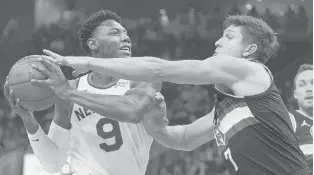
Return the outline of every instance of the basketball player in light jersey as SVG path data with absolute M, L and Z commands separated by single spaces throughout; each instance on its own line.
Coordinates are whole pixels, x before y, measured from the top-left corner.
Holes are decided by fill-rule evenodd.
M 46 59 L 62 65 L 66 65 L 80 69 L 87 67 L 92 70 L 117 77 L 138 81 L 155 82 L 165 81 L 180 84 L 192 84 L 196 85 L 209 84 L 215 84 L 216 96 L 215 111 L 188 125 L 160 127 L 148 131 L 154 138 L 161 143 L 172 148 L 190 150 L 214 138 L 221 154 L 226 160 L 227 169 L 231 175 L 308 175 L 312 174 L 305 157 L 298 145 L 297 140 L 292 129 L 289 114 L 275 85 L 272 74 L 264 64 L 268 61 L 279 46 L 274 32 L 263 20 L 244 15 L 228 16 L 224 24 L 225 29 L 221 38 L 216 43 L 215 55 L 204 60 L 192 60 L 170 61 L 152 57 L 138 57 L 133 59 L 115 58 L 109 60 L 87 57 L 64 57 L 49 51 L 43 51 L 53 58 Z M 160 118 L 155 118 L 152 122 L 158 121 Z
M 160 90 L 161 84 L 142 83 L 132 82 L 93 72 L 69 83 L 65 78 L 62 72 L 55 69 L 47 62 L 44 67 L 33 67 L 49 78 L 44 81 L 32 81 L 39 85 L 48 84 L 60 98 L 55 106 L 55 115 L 49 131 L 49 136 L 46 136 L 43 131 L 38 125 L 31 113 L 23 109 L 19 105 L 19 101 L 14 102 L 14 91 L 9 93 L 9 89 L 5 86 L 6 95 L 12 107 L 24 120 L 30 142 L 34 152 L 46 170 L 51 173 L 60 171 L 69 155 L 70 164 L 74 174 L 85 175 L 124 175 L 128 174 L 137 175 L 144 175 L 149 158 L 149 152 L 153 139 L 146 132 L 141 121 L 147 115 L 152 115 L 165 116 L 165 111 L 158 105 L 163 102 L 158 100 L 155 93 Z M 101 10 L 92 15 L 83 25 L 79 32 L 79 38 L 83 48 L 86 53 L 95 57 L 131 57 L 131 43 L 126 31 L 120 24 L 120 17 L 113 12 Z M 71 106 L 68 101 L 74 102 Z
M 294 79 L 294 96 L 297 101 L 298 105 L 298 110 L 291 111 L 291 116 L 293 128 L 296 135 L 301 149 L 305 155 L 309 163 L 309 165 L 313 166 L 313 66 L 308 64 L 303 64 L 305 65 L 301 65 Z

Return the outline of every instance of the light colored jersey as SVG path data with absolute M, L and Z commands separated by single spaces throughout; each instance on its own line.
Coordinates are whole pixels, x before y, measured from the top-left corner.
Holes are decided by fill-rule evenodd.
M 70 163 L 75 175 L 76 174 L 107 175 L 124 175 L 128 174 L 137 175 L 144 175 L 149 158 L 150 147 L 153 140 L 146 132 L 142 123 L 138 124 L 134 124 L 122 122 L 118 122 L 95 113 L 76 104 L 74 104 L 71 114 L 71 120 L 72 126 L 71 130 Z M 117 95 L 124 95 L 124 93 L 130 89 L 130 81 L 126 80 L 120 80 L 114 85 L 106 89 L 98 89 L 92 86 L 88 82 L 88 75 L 87 75 L 80 78 L 77 89 L 80 91 L 85 91 L 96 94 Z

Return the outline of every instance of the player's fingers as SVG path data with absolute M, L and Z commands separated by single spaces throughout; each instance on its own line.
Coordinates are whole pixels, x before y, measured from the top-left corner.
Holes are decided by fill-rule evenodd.
M 45 55 L 41 55 L 40 57 L 45 60 L 47 60 L 53 63 L 56 63 L 57 60 L 49 56 Z
M 162 102 L 164 101 L 164 98 L 162 94 L 158 92 L 155 94 L 155 96 L 157 100 L 157 102 L 161 103 Z
M 40 80 L 32 79 L 31 82 L 33 84 L 39 86 L 45 87 L 50 86 L 49 80 Z
M 32 68 L 38 71 L 47 77 L 50 77 L 51 75 L 51 73 L 48 69 L 48 67 L 47 69 L 45 65 L 44 67 L 42 66 L 40 67 L 34 64 L 32 64 Z
M 52 62 L 49 61 L 45 59 L 39 58 L 38 61 L 39 61 L 51 72 L 55 72 L 55 68 L 52 66 Z
M 72 72 L 73 77 L 78 77 L 81 73 L 75 70 Z
M 22 109 L 20 100 L 19 97 L 16 101 L 16 105 L 15 106 L 17 110 L 21 110 Z
M 9 103 L 11 107 L 15 107 L 14 97 L 14 93 L 12 89 L 11 88 L 9 95 Z
M 164 125 L 168 125 L 169 124 L 169 120 L 165 117 L 164 116 L 162 120 Z
M 166 103 L 164 102 L 163 101 L 160 105 L 160 107 L 161 111 L 165 111 L 166 109 Z
M 45 49 L 43 51 L 46 55 L 50 56 L 55 59 L 60 59 L 61 56 L 62 58 L 62 56 L 49 50 Z
M 4 86 L 4 94 L 7 100 L 9 99 L 9 92 L 10 94 L 9 90 L 10 92 L 8 82 L 7 80 Z

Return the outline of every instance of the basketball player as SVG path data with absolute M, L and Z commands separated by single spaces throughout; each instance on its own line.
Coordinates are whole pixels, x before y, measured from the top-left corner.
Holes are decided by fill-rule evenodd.
M 292 111 L 291 114 L 292 123 L 294 131 L 298 139 L 299 143 L 301 149 L 305 155 L 308 161 L 310 166 L 313 166 L 313 66 L 308 64 L 303 64 L 305 65 L 301 65 L 294 79 L 294 96 L 297 101 L 298 105 L 298 110 Z
M 279 46 L 274 32 L 263 20 L 243 15 L 229 16 L 224 23 L 225 29 L 221 38 L 216 43 L 215 55 L 202 61 L 194 60 L 168 61 L 153 57 L 140 57 L 132 59 L 118 58 L 107 60 L 95 58 L 79 57 L 63 57 L 47 50 L 43 52 L 54 58 L 46 58 L 59 64 L 71 66 L 77 69 L 83 69 L 87 67 L 92 70 L 117 77 L 138 81 L 155 82 L 165 81 L 180 84 L 192 84 L 196 85 L 209 84 L 215 84 L 217 100 L 215 106 L 214 117 L 212 113 L 200 119 L 189 125 L 160 127 L 148 132 L 158 141 L 164 145 L 181 149 L 186 144 L 192 149 L 212 139 L 210 132 L 213 126 L 213 133 L 220 151 L 227 161 L 227 166 L 231 175 L 282 175 L 311 174 L 308 164 L 303 153 L 300 149 L 292 129 L 288 111 L 282 100 L 274 82 L 272 74 L 264 64 L 268 61 Z M 214 118 L 214 126 L 209 122 Z
M 56 69 L 48 62 L 44 62 L 44 67 L 33 67 L 49 78 L 44 81 L 31 80 L 32 82 L 41 85 L 49 85 L 52 89 L 61 99 L 56 102 L 54 119 L 51 125 L 48 138 L 44 133 L 37 123 L 31 113 L 20 107 L 19 100 L 14 103 L 14 91 L 9 92 L 7 85 L 5 87 L 6 95 L 12 108 L 24 119 L 24 123 L 28 131 L 28 136 L 35 154 L 39 159 L 41 163 L 48 172 L 55 172 L 60 171 L 69 155 L 69 160 L 74 174 L 87 175 L 123 175 L 127 174 L 144 175 L 149 158 L 149 152 L 153 139 L 146 132 L 141 121 L 144 116 L 151 115 L 165 116 L 165 110 L 160 109 L 158 100 L 155 96 L 156 91 L 160 90 L 161 84 L 139 83 L 112 77 L 94 72 L 79 78 L 72 87 L 60 70 Z M 126 31 L 120 24 L 120 17 L 116 14 L 110 11 L 106 11 L 102 10 L 92 15 L 83 25 L 79 32 L 79 37 L 82 47 L 86 53 L 94 57 L 100 57 L 104 58 L 113 57 L 131 57 L 131 43 Z M 75 102 L 70 105 L 67 101 Z

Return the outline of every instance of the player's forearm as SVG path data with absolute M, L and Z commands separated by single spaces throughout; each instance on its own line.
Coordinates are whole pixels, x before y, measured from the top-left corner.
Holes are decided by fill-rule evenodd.
M 33 134 L 37 132 L 39 128 L 39 125 L 34 116 L 33 117 L 33 114 L 31 118 L 23 118 L 22 116 L 23 123 L 25 127 L 27 132 L 31 134 Z
M 75 90 L 71 90 L 66 93 L 63 98 L 65 98 L 81 106 L 99 114 L 117 121 L 123 122 L 134 123 L 138 123 L 140 117 L 138 111 L 138 106 L 130 102 L 128 98 L 124 96 L 112 95 L 108 95 L 92 94 L 87 92 L 83 92 Z
M 213 124 L 214 110 L 212 110 L 212 112 L 203 117 L 202 117 L 190 124 L 186 125 L 168 126 L 165 128 L 161 130 L 154 131 L 148 133 L 151 135 L 159 142 L 164 145 L 175 149 L 189 151 L 193 150 L 205 143 L 213 139 L 214 138 L 213 131 Z
M 54 141 L 53 142 L 53 138 L 48 137 L 40 127 L 39 127 L 38 131 L 34 134 L 28 134 L 31 146 L 36 156 L 45 169 L 50 173 L 52 173 L 59 172 L 62 167 L 65 163 L 68 156 L 70 138 L 70 134 L 69 131 L 55 132 L 52 137 L 60 139 L 63 138 L 63 140 L 62 147 L 58 147 Z
M 54 115 L 53 122 L 55 123 L 62 128 L 67 129 L 65 130 L 70 130 L 71 128 L 71 124 L 68 114 L 69 116 L 68 112 L 71 103 L 67 101 L 61 99 L 57 99 L 55 104 L 54 111 Z
M 159 79 L 160 67 L 168 61 L 153 57 L 132 57 L 130 58 L 118 58 L 106 59 L 92 58 L 88 59 L 88 65 L 89 69 L 93 70 L 93 71 L 107 74 L 117 78 L 126 79 L 135 81 L 150 82 L 161 82 L 161 79 Z
M 183 125 L 179 125 L 175 126 L 168 126 L 160 130 L 148 133 L 157 141 L 163 145 L 170 148 L 178 150 L 189 151 L 191 150 L 186 143 L 185 132 L 185 126 Z
M 209 84 L 209 81 L 207 81 L 208 73 L 212 74 L 210 70 L 212 70 L 208 65 L 204 65 L 203 61 L 197 60 L 191 60 L 169 61 L 154 57 L 132 57 L 130 58 L 120 58 L 104 59 L 94 58 L 88 59 L 88 65 L 90 69 L 99 72 L 119 78 L 137 81 L 152 82 L 170 82 L 180 84 Z

